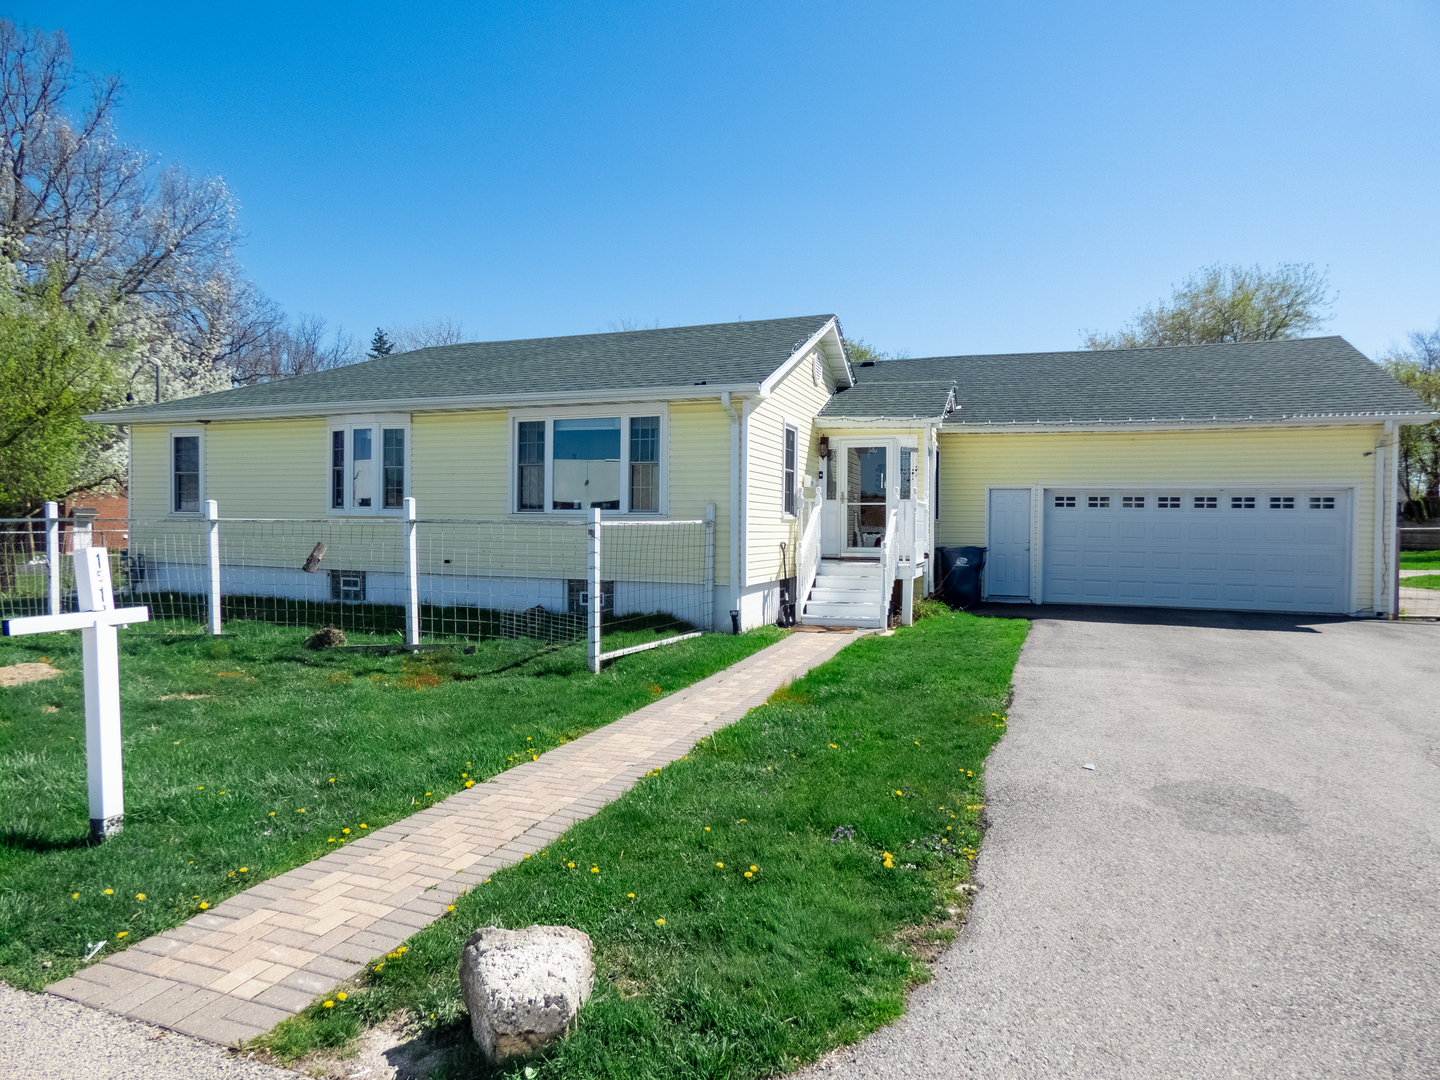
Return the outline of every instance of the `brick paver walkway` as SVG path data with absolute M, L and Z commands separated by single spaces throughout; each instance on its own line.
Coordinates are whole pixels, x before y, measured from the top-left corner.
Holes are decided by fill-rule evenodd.
M 784 683 L 802 675 L 853 640 L 853 635 L 796 633 L 717 674 L 489 780 L 303 866 L 246 890 L 173 930 L 156 935 L 48 987 L 52 994 L 220 1043 L 234 1044 L 264 1033 L 437 918 L 461 891 L 541 848 L 627 790 L 645 770 L 678 758 L 702 737 L 742 717 Z

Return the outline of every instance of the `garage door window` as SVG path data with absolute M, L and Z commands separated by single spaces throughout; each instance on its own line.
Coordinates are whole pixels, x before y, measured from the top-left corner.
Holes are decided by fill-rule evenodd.
M 1310 509 L 1315 510 L 1333 510 L 1336 508 L 1335 497 L 1310 497 L 1309 502 Z
M 1200 510 L 1211 509 L 1218 509 L 1218 497 L 1214 496 L 1205 497 L 1197 495 L 1194 499 L 1194 509 Z
M 1181 509 L 1181 497 L 1177 496 L 1162 496 L 1157 497 L 1157 505 L 1159 509 Z
M 1295 497 L 1282 497 L 1272 496 L 1269 500 L 1270 509 L 1275 510 L 1291 510 L 1295 509 Z
M 1072 495 L 1068 496 L 1062 496 L 1058 495 L 1054 497 L 1054 505 L 1058 508 L 1076 508 L 1076 497 Z
M 1122 508 L 1131 509 L 1143 509 L 1145 506 L 1146 498 L 1143 496 L 1122 496 Z
M 1108 508 L 1110 505 L 1110 498 L 1108 495 L 1104 496 L 1097 496 L 1093 495 L 1088 497 L 1088 506 L 1091 508 Z
M 1256 500 L 1254 496 L 1232 496 L 1231 505 L 1231 509 L 1256 509 Z

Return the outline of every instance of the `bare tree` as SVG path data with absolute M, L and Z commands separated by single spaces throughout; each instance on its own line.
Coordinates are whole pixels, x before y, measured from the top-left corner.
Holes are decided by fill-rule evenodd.
M 406 352 L 429 347 L 459 344 L 471 340 L 464 334 L 461 322 L 442 317 L 422 321 L 406 326 L 392 326 L 385 331 L 396 352 Z
M 327 320 L 317 315 L 302 315 L 293 320 L 276 320 L 256 345 L 231 364 L 236 385 L 271 381 L 318 372 L 354 363 L 361 358 L 354 337 L 338 327 L 333 336 L 327 333 Z

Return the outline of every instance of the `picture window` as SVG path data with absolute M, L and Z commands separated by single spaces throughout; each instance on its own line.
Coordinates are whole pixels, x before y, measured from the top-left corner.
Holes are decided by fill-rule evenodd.
M 662 483 L 661 472 L 662 415 L 518 420 L 515 425 L 515 512 L 524 513 L 609 511 L 614 512 L 659 513 Z

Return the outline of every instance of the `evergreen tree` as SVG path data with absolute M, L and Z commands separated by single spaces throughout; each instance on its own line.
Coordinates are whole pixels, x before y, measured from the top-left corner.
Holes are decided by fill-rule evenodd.
M 394 346 L 386 334 L 383 328 L 377 328 L 374 335 L 367 355 L 373 359 L 378 359 L 391 354 L 394 350 Z

